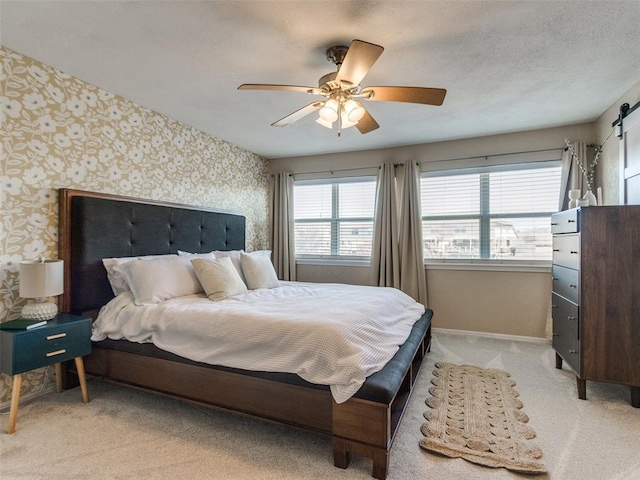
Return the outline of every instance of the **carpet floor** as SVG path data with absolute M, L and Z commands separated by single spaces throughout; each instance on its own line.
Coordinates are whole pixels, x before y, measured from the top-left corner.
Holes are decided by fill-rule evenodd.
M 331 443 L 328 437 L 194 405 L 88 378 L 90 404 L 82 404 L 79 389 L 43 395 L 21 406 L 15 435 L 5 435 L 9 415 L 0 416 L 0 480 L 148 479 L 254 479 L 258 480 L 351 479 L 370 479 L 371 460 L 354 456 L 348 470 L 333 468 Z M 427 452 L 419 448 L 426 399 L 435 362 L 463 363 L 506 370 L 512 375 L 543 454 L 542 460 L 549 470 L 548 474 L 535 476 L 536 480 L 548 478 L 563 480 L 640 480 L 640 410 L 630 407 L 628 387 L 587 382 L 587 402 L 577 399 L 574 375 L 568 370 L 555 370 L 554 353 L 549 345 L 437 332 L 434 336 L 432 351 L 426 358 L 391 452 L 388 480 L 435 479 L 439 480 L 508 479 L 533 478 L 500 468 L 493 469 Z

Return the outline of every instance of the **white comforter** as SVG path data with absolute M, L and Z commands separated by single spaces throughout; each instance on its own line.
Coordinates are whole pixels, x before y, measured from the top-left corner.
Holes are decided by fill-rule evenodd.
M 93 327 L 93 340 L 98 341 L 107 338 L 153 343 L 160 348 L 195 361 L 249 370 L 295 373 L 309 382 L 328 385 L 336 402 L 343 403 L 358 390 L 366 378 L 380 369 L 390 360 L 407 338 L 413 325 L 424 312 L 424 307 L 402 292 L 393 288 L 290 282 L 282 282 L 280 288 L 255 290 L 217 302 L 210 301 L 203 295 L 193 295 L 171 299 L 154 305 L 136 306 L 130 293 L 121 294 L 104 306 Z

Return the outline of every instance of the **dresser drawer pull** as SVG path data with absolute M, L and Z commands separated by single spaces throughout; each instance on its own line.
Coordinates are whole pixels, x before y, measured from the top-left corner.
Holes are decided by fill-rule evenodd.
M 553 249 L 553 252 L 558 252 L 561 250 L 559 249 Z
M 572 220 L 570 219 L 569 218 L 568 223 L 575 223 L 576 221 L 577 220 Z
M 552 303 L 551 308 L 557 308 L 557 305 L 553 304 Z
M 557 223 L 553 223 L 552 221 L 551 226 L 556 226 L 559 224 Z
M 570 349 L 569 352 L 570 353 L 574 354 L 578 352 L 575 350 Z
M 572 288 L 577 288 L 577 285 L 573 284 L 570 284 L 569 287 Z
M 65 333 L 61 333 L 59 334 L 51 335 L 46 337 L 47 340 L 52 340 L 60 338 L 66 337 L 67 334 Z
M 47 353 L 46 356 L 47 358 L 55 356 L 66 353 L 66 349 L 62 349 L 56 351 Z
M 577 254 L 580 252 L 576 251 L 570 251 L 570 254 Z
M 558 333 L 554 332 L 553 331 L 552 336 L 558 336 Z
M 557 281 L 559 279 L 556 277 L 552 277 L 553 282 L 554 281 Z
M 568 316 L 568 318 L 567 316 L 568 320 L 572 321 L 576 319 L 576 318 L 572 316 Z

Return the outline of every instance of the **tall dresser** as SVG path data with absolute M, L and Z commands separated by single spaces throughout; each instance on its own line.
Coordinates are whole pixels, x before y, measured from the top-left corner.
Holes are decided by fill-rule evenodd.
M 576 374 L 579 399 L 586 399 L 586 380 L 630 385 L 631 405 L 640 409 L 640 206 L 592 206 L 572 209 L 554 214 L 551 221 L 553 239 L 552 294 L 553 344 L 556 354 L 556 368 L 562 368 L 563 360 Z

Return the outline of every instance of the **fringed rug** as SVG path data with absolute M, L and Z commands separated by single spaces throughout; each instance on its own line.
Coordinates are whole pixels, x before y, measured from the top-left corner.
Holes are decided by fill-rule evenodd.
M 457 365 L 437 362 L 429 391 L 432 396 L 425 401 L 431 409 L 423 414 L 427 420 L 421 430 L 425 437 L 419 445 L 424 449 L 451 457 L 460 457 L 472 462 L 491 467 L 503 467 L 514 471 L 526 473 L 546 473 L 546 468 L 539 460 L 543 454 L 540 448 L 531 441 L 536 435 L 534 430 L 526 425 L 529 417 L 521 410 L 523 406 L 514 387 L 515 383 L 507 372 L 495 369 L 484 369 L 468 365 Z

